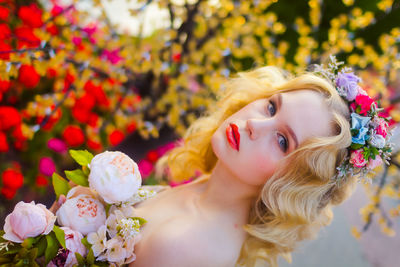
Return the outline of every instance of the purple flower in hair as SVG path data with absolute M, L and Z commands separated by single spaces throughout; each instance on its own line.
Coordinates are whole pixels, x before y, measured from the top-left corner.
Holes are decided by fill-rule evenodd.
M 336 86 L 339 87 L 339 91 L 340 95 L 344 96 L 348 101 L 354 101 L 357 95 L 358 95 L 358 91 L 359 89 L 358 82 L 360 82 L 360 78 L 357 76 L 352 72 L 339 72 L 336 81 Z

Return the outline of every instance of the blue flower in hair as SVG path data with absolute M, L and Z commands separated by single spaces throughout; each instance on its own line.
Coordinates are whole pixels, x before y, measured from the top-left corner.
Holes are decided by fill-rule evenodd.
M 352 113 L 351 115 L 352 121 L 352 133 L 356 133 L 356 134 L 352 136 L 352 142 L 355 143 L 364 145 L 365 141 L 369 139 L 369 135 L 367 134 L 369 130 L 368 127 L 369 122 L 371 118 L 369 117 L 360 116 L 360 115 L 356 113 Z

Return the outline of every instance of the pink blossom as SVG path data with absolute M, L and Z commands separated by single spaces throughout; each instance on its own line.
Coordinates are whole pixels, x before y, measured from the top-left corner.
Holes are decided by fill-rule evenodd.
M 63 7 L 56 4 L 54 4 L 53 9 L 52 7 L 51 12 L 52 16 L 56 16 L 58 15 L 64 10 Z
M 60 153 L 65 153 L 67 151 L 67 147 L 66 143 L 62 140 L 57 138 L 51 138 L 48 142 L 47 144 L 48 148 L 49 148 L 54 151 Z
M 376 129 L 376 133 L 383 136 L 385 139 L 387 135 L 387 123 L 384 119 L 380 119 L 379 122 L 379 124 L 377 128 Z
M 15 207 L 12 213 L 6 217 L 5 222 L 4 229 L 5 233 L 2 237 L 7 240 L 9 240 L 18 243 L 22 243 L 25 238 L 31 237 L 35 237 L 39 235 L 43 234 L 47 235 L 53 229 L 56 218 L 53 213 L 48 210 L 44 205 L 40 204 L 35 204 L 34 201 L 27 203 L 20 201 Z
M 43 174 L 47 176 L 51 176 L 56 170 L 55 164 L 54 164 L 53 160 L 49 157 L 42 157 L 39 162 L 39 171 Z
M 351 163 L 356 167 L 360 168 L 364 167 L 367 163 L 367 162 L 364 157 L 363 153 L 363 149 L 359 149 L 351 152 L 350 163 Z
M 382 159 L 378 154 L 377 156 L 376 154 L 375 159 L 370 158 L 368 163 L 367 168 L 371 170 L 379 166 L 383 163 Z
M 169 142 L 171 143 L 168 143 L 162 146 L 158 147 L 156 151 L 157 151 L 157 152 L 160 157 L 164 155 L 165 153 L 174 148 L 175 148 L 175 143 L 173 142 Z
M 143 178 L 146 178 L 153 172 L 154 168 L 153 164 L 149 161 L 145 159 L 142 159 L 138 164 L 139 170 Z
M 81 44 L 82 40 L 82 38 L 80 37 L 75 36 L 72 38 L 72 42 L 77 46 L 79 46 Z
M 371 106 L 374 102 L 374 100 L 367 95 L 359 94 L 356 98 L 355 100 L 356 104 L 360 106 L 361 107 L 361 111 L 358 113 L 362 115 L 367 115 L 371 108 Z
M 123 58 L 119 56 L 119 48 L 112 50 L 106 50 L 108 49 L 103 50 L 101 57 L 106 59 L 114 65 L 119 63 L 119 61 L 123 60 Z
M 83 237 L 83 236 L 80 232 L 76 231 L 73 230 L 67 227 L 61 227 L 65 234 L 66 248 L 73 253 L 69 253 L 64 266 L 67 267 L 71 266 L 71 267 L 78 263 L 76 258 L 75 255 L 76 252 L 80 254 L 82 257 L 86 256 L 87 251 L 85 246 L 83 245 L 81 241 Z

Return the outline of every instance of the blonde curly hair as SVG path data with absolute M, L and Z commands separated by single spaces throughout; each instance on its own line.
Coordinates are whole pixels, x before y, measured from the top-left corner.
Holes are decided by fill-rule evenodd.
M 237 266 L 276 266 L 279 254 L 290 261 L 290 254 L 301 240 L 314 238 L 321 227 L 329 224 L 334 216 L 331 210 L 332 205 L 337 205 L 346 199 L 353 191 L 356 179 L 352 177 L 348 177 L 339 184 L 332 181 L 336 169 L 347 154 L 347 148 L 351 143 L 351 139 L 349 119 L 350 115 L 347 105 L 338 94 L 333 85 L 327 80 L 312 73 L 305 73 L 296 77 L 291 77 L 278 68 L 268 66 L 246 72 L 238 73 L 237 77 L 231 79 L 227 82 L 226 87 L 218 96 L 216 104 L 210 108 L 207 114 L 194 122 L 185 134 L 183 144 L 173 150 L 161 161 L 159 166 L 168 166 L 173 179 L 180 180 L 192 177 L 197 169 L 206 175 L 211 172 L 217 161 L 211 145 L 211 137 L 222 122 L 231 115 L 250 103 L 258 99 L 269 97 L 279 92 L 287 92 L 306 89 L 316 91 L 322 94 L 326 105 L 332 114 L 332 124 L 335 131 L 331 137 L 314 137 L 305 141 L 285 158 L 284 164 L 268 179 L 250 212 L 248 224 L 244 225 L 244 229 L 248 234 L 237 261 Z

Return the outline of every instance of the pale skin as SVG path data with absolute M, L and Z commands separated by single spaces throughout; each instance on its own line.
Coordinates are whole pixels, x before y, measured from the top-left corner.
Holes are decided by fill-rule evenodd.
M 216 165 L 208 177 L 204 176 L 191 183 L 168 189 L 135 206 L 136 215 L 147 220 L 141 231 L 142 239 L 135 246 L 136 259 L 129 267 L 169 267 L 184 266 L 203 267 L 214 266 L 219 267 L 234 266 L 247 235 L 243 228 L 248 222 L 249 213 L 265 182 L 273 173 L 285 157 L 304 141 L 313 136 L 327 136 L 331 134 L 330 125 L 332 119 L 330 113 L 324 105 L 322 96 L 312 90 L 299 90 L 301 91 L 281 93 L 281 101 L 277 93 L 269 98 L 260 99 L 252 102 L 225 120 L 212 136 L 212 148 L 218 159 Z M 232 123 L 236 124 L 240 135 L 239 150 L 233 149 L 227 140 L 226 129 Z M 288 132 L 288 127 L 292 128 L 295 138 Z
M 313 136 L 330 136 L 330 127 L 331 115 L 324 105 L 320 95 L 310 90 L 303 90 L 296 92 L 281 93 L 283 103 L 279 107 L 277 94 L 270 98 L 254 101 L 231 116 L 218 128 L 212 138 L 213 149 L 218 158 L 217 164 L 209 176 L 185 185 L 166 190 L 155 197 L 136 206 L 137 215 L 144 218 L 149 222 L 142 228 L 143 239 L 135 246 L 136 260 L 130 266 L 138 267 L 175 266 L 219 266 L 234 266 L 246 237 L 246 232 L 241 227 L 247 223 L 250 209 L 266 180 L 272 175 L 280 161 L 304 141 Z M 229 123 L 235 123 L 238 127 L 240 135 L 240 146 L 239 151 L 233 149 L 228 143 L 225 131 Z M 291 128 L 296 136 L 297 144 L 287 131 L 285 125 Z M 285 137 L 287 142 L 287 151 L 283 151 Z M 275 102 L 275 113 L 273 104 L 269 101 Z

